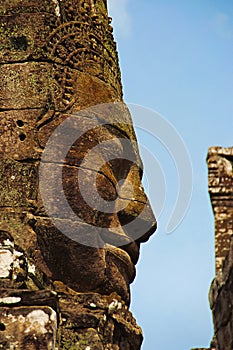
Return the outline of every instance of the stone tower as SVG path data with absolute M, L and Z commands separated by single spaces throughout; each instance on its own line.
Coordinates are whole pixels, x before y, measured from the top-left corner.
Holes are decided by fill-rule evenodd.
M 208 152 L 207 160 L 208 168 L 209 191 L 215 222 L 215 246 L 216 268 L 216 275 L 211 285 L 209 295 L 210 306 L 213 314 L 214 331 L 214 335 L 210 350 L 233 350 L 233 148 L 211 147 Z
M 210 147 L 207 158 L 209 173 L 209 192 L 215 220 L 215 244 L 216 266 L 216 274 L 221 273 L 224 261 L 230 249 L 230 244 L 233 233 L 233 198 L 232 194 L 233 190 L 233 148 Z
M 129 285 L 133 281 L 141 243 L 147 240 L 156 228 L 156 222 L 141 184 L 142 168 L 130 114 L 122 100 L 121 79 L 115 42 L 113 38 L 105 0 L 3 0 L 0 5 L 0 135 L 0 293 L 0 349 L 67 349 L 136 350 L 141 348 L 142 333 L 129 310 L 130 296 Z M 57 128 L 67 122 L 63 137 L 53 149 L 47 147 L 53 135 L 58 135 Z M 87 156 L 92 148 L 96 150 L 88 163 Z M 94 148 L 105 141 L 104 151 Z M 98 210 L 103 201 L 107 210 Z M 66 154 L 62 159 L 63 147 L 68 147 Z M 73 143 L 72 138 L 76 133 L 80 136 Z M 130 182 L 132 191 L 124 184 Z M 118 181 L 124 179 L 119 189 Z M 63 199 L 70 204 L 63 206 Z M 75 219 L 69 215 L 71 209 Z M 45 149 L 49 150 L 44 159 Z
M 214 343 L 217 350 L 233 350 L 233 148 L 211 147 L 209 150 L 207 159 L 209 172 L 209 190 L 215 221 L 215 242 L 216 264 L 216 276 L 212 283 L 209 294 L 210 304 L 213 313 L 214 329 L 215 333 L 214 338 Z

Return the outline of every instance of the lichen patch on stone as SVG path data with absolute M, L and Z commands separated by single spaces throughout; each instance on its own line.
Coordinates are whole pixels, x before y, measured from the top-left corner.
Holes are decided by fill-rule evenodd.
M 122 303 L 115 299 L 112 299 L 114 300 L 110 303 L 108 308 L 110 312 L 114 311 L 115 310 L 120 310 L 122 307 Z
M 36 332 L 36 334 L 43 334 L 47 333 L 45 326 L 48 325 L 49 321 L 49 316 L 42 310 L 34 310 L 26 316 L 26 323 L 30 323 L 25 331 L 25 333 Z
M 60 16 L 60 8 L 58 0 L 52 0 L 52 2 L 56 5 L 55 9 L 55 13 L 59 18 Z
M 52 309 L 51 308 L 51 312 L 50 319 L 51 321 L 56 323 L 57 317 L 57 316 L 56 312 Z
M 2 249 L 1 251 L 0 249 L 0 278 L 5 278 L 9 277 L 10 273 L 12 269 L 14 258 L 13 254 L 10 251 L 6 249 Z
M 10 345 L 9 350 L 14 350 L 19 348 L 19 342 L 17 341 L 15 342 L 10 343 Z
M 8 239 L 7 239 L 3 241 L 3 244 L 0 243 L 0 246 L 9 247 L 14 247 L 14 243 Z
M 90 303 L 90 307 L 92 308 L 96 308 L 96 304 L 94 303 Z
M 19 297 L 2 297 L 4 298 L 0 298 L 0 305 L 1 303 L 6 304 L 15 304 L 20 302 L 21 300 L 21 298 Z
M 35 274 L 35 271 L 36 269 L 34 264 L 30 264 L 29 262 L 28 267 L 28 272 L 34 274 Z

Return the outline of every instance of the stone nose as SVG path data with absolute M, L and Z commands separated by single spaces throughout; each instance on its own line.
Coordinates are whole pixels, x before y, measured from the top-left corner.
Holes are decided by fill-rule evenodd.
M 146 242 L 155 231 L 157 227 L 157 223 L 149 201 L 143 192 L 144 201 L 140 201 L 136 199 L 130 201 L 128 205 L 123 209 L 118 212 L 118 217 L 124 231 L 129 238 L 138 243 Z
M 151 207 L 151 205 L 145 193 L 141 180 L 141 173 L 140 169 L 136 164 L 132 164 L 129 172 L 126 178 L 126 185 L 123 184 L 118 191 L 119 200 L 123 200 L 127 201 L 127 205 L 125 205 L 123 209 L 119 210 L 115 209 L 118 213 L 118 217 L 124 231 L 129 238 L 137 242 L 143 242 L 147 241 L 157 228 L 157 223 Z
M 119 160 L 112 168 L 114 174 L 121 175 L 120 180 L 115 178 L 115 187 L 117 190 L 117 197 L 115 200 L 115 209 L 113 215 L 112 214 L 108 234 L 104 230 L 101 234 L 103 241 L 117 247 L 121 248 L 129 254 L 133 263 L 136 264 L 139 256 L 140 243 L 146 242 L 155 231 L 158 226 L 149 201 L 145 193 L 141 180 L 142 173 L 141 168 L 135 163 L 126 164 L 126 163 Z M 121 174 L 122 169 L 128 169 L 126 174 Z M 112 176 L 112 180 L 114 181 L 114 176 Z

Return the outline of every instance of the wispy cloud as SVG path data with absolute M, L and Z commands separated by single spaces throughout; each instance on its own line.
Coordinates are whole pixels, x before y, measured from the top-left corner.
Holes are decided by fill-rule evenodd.
M 114 31 L 116 35 L 124 38 L 128 38 L 130 36 L 131 30 L 131 19 L 127 8 L 129 0 L 108 0 L 108 6 L 109 14 L 113 19 L 113 23 Z
M 226 39 L 232 39 L 233 37 L 233 19 L 228 14 L 219 12 L 215 17 L 213 20 L 213 26 L 215 31 L 221 38 Z

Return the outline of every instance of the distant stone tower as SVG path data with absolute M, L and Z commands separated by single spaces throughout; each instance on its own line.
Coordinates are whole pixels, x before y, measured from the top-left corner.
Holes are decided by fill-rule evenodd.
M 122 102 L 121 79 L 117 53 L 107 12 L 107 0 L 5 0 L 0 2 L 0 250 L 0 349 L 35 350 L 139 350 L 142 342 L 142 332 L 129 310 L 130 298 L 129 284 L 135 279 L 135 266 L 139 256 L 140 244 L 148 239 L 156 228 L 156 222 L 141 184 L 142 171 L 131 118 L 128 110 Z M 71 115 L 75 116 L 75 121 L 68 130 L 62 143 L 57 143 L 56 152 L 50 154 L 48 159 L 41 161 L 48 140 L 60 124 L 69 119 Z M 45 185 L 49 180 L 48 199 L 52 212 L 51 216 L 47 214 L 39 181 L 39 170 L 42 162 L 51 171 L 42 176 Z M 94 154 L 93 162 L 88 164 L 83 161 L 89 150 L 104 141 L 109 142 L 111 146 Z M 71 144 L 65 159 L 59 159 L 62 147 L 69 143 L 74 132 L 80 133 L 79 139 Z M 72 231 L 75 237 L 82 236 L 83 242 L 68 237 L 54 224 L 54 220 Z M 132 185 L 132 197 L 128 193 L 126 187 L 116 187 L 120 179 L 128 179 Z M 101 212 L 97 206 L 103 201 L 110 206 L 114 202 L 114 211 Z M 124 157 L 124 141 L 130 141 L 129 153 L 133 162 Z M 57 186 L 56 171 L 62 165 L 62 187 Z M 87 199 L 96 199 L 94 206 L 89 205 L 82 195 L 80 187 L 85 189 Z M 71 208 L 79 220 L 71 220 L 66 208 Z M 107 104 L 105 112 L 95 110 L 94 105 Z M 69 207 L 61 207 L 61 194 L 69 203 Z M 93 195 L 92 187 L 97 189 L 98 196 Z M 140 216 L 139 225 L 131 225 Z M 80 183 L 77 179 L 80 173 L 84 174 Z M 128 204 L 121 207 L 123 201 Z
M 230 249 L 230 244 L 233 233 L 233 148 L 210 147 L 207 158 L 209 174 L 209 192 L 215 220 L 215 244 L 216 266 L 216 274 L 221 273 L 224 261 Z
M 209 172 L 209 191 L 215 219 L 215 243 L 216 265 L 216 276 L 212 283 L 209 294 L 210 304 L 213 314 L 214 327 L 215 333 L 213 342 L 217 350 L 233 350 L 233 147 L 228 148 L 212 147 L 209 150 L 207 159 Z
M 210 350 L 233 350 L 233 147 L 226 148 L 218 147 L 211 147 L 208 152 L 207 160 L 208 168 L 209 192 L 214 215 L 215 225 L 215 246 L 216 268 L 216 276 L 211 285 L 209 295 L 210 306 L 213 313 L 214 335 Z

